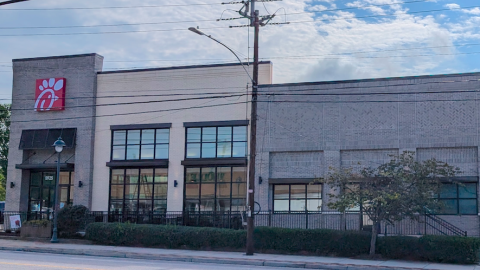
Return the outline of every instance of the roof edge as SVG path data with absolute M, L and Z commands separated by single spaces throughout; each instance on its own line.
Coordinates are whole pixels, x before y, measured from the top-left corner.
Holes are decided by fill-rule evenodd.
M 349 83 L 372 82 L 377 81 L 386 81 L 404 79 L 415 79 L 438 78 L 450 77 L 461 76 L 469 76 L 476 75 L 480 76 L 480 72 L 470 72 L 466 73 L 459 73 L 445 74 L 423 75 L 418 75 L 399 77 L 392 77 L 376 78 L 358 79 L 344 80 L 328 81 L 306 82 L 291 83 L 277 84 L 267 84 L 259 85 L 258 88 L 277 87 L 293 86 L 314 85 L 334 84 Z
M 249 65 L 253 65 L 253 62 L 248 62 L 246 63 L 232 63 L 222 64 L 200 65 L 180 66 L 164 67 L 152 68 L 138 69 L 120 70 L 104 71 L 100 71 L 96 73 L 99 74 L 103 74 L 122 73 L 138 72 L 149 71 L 173 70 L 182 69 L 205 68 L 221 67 L 232 66 L 239 66 L 243 64 Z M 272 62 L 270 61 L 262 61 L 258 63 L 261 64 L 272 64 Z
M 70 55 L 56 56 L 42 57 L 30 58 L 12 59 L 12 62 L 35 61 L 40 60 L 49 60 L 53 59 L 70 58 L 83 57 L 94 56 L 98 56 L 104 58 L 103 56 L 96 53 L 89 53 L 87 54 L 82 54 Z

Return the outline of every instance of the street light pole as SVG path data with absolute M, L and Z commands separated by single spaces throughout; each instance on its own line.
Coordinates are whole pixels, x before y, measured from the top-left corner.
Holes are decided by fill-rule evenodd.
M 54 225 L 53 232 L 51 240 L 51 243 L 58 243 L 57 234 L 57 217 L 59 208 L 58 203 L 59 191 L 60 169 L 60 159 L 63 148 L 66 145 L 62 138 L 60 137 L 56 140 L 52 146 L 54 146 L 55 150 L 58 154 L 57 163 L 57 167 L 55 188 L 54 203 Z
M 244 70 L 252 82 L 253 85 L 254 81 L 245 67 L 243 63 L 236 53 L 226 45 L 218 40 L 214 38 L 210 35 L 208 35 L 204 33 L 198 29 L 193 27 L 190 27 L 187 29 L 199 35 L 205 36 L 210 39 L 216 42 L 229 50 L 231 53 L 235 55 L 235 56 L 242 66 Z
M 249 175 L 248 180 L 248 189 L 247 198 L 248 202 L 247 215 L 247 232 L 246 255 L 253 255 L 254 251 L 254 237 L 253 233 L 254 229 L 254 204 L 255 176 L 255 166 L 256 144 L 257 101 L 258 85 L 258 67 L 259 63 L 258 54 L 258 48 L 259 28 L 260 24 L 258 16 L 258 11 L 253 11 L 252 14 L 255 14 L 254 19 L 251 21 L 255 28 L 254 52 L 253 75 L 253 79 L 249 74 L 242 62 L 235 52 L 221 42 L 193 27 L 187 28 L 191 31 L 199 35 L 203 35 L 213 40 L 226 48 L 235 55 L 249 77 L 252 83 L 251 115 L 250 144 Z M 254 1 L 252 1 L 252 9 L 253 5 Z

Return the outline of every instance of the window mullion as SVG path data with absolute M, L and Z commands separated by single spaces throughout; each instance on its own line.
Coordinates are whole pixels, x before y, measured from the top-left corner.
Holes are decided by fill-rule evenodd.
M 142 144 L 142 140 L 143 130 L 140 130 L 139 150 L 139 155 L 138 159 L 140 160 L 142 156 L 142 147 L 143 149 Z
M 231 130 L 231 136 L 230 145 L 231 149 L 230 153 L 230 157 L 233 157 L 233 149 L 234 139 L 233 141 L 234 133 L 234 129 L 232 125 Z
M 288 211 L 291 212 L 291 185 L 288 185 L 289 189 L 289 200 L 288 201 L 289 207 Z
M 154 132 L 154 136 L 153 149 L 154 147 L 153 154 L 153 158 L 155 161 L 156 157 L 156 147 L 157 141 L 156 143 L 157 135 L 157 130 L 159 129 L 155 129 Z M 154 176 L 155 174 L 155 169 L 154 171 Z M 154 181 L 155 183 L 155 180 Z
M 216 130 L 215 143 L 215 158 L 219 157 L 218 156 L 218 132 L 219 134 L 218 129 L 218 127 L 216 127 L 215 130 Z
M 200 128 L 200 154 L 199 158 L 202 158 L 203 156 L 203 128 L 204 127 Z

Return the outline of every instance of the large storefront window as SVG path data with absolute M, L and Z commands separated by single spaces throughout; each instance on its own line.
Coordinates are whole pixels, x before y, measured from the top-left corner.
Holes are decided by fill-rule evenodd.
M 52 171 L 53 172 L 31 172 L 30 176 L 29 199 L 29 212 L 43 212 L 52 211 L 53 209 L 55 197 L 55 193 L 56 173 Z M 59 203 L 61 208 L 67 205 L 73 205 L 73 194 L 74 172 L 67 172 L 60 172 L 59 191 L 60 189 Z
M 477 183 L 463 183 L 459 184 L 451 183 L 443 183 L 441 189 L 439 196 L 439 200 L 444 203 L 444 208 L 441 214 L 452 214 L 473 215 L 477 215 L 478 212 L 477 207 Z
M 164 159 L 168 159 L 169 133 L 169 129 L 141 129 L 136 130 L 114 130 L 113 133 L 112 147 L 111 160 L 145 160 Z
M 274 193 L 273 210 L 276 211 L 321 211 L 322 201 L 322 185 L 296 184 L 281 184 L 273 186 Z
M 230 211 L 243 211 L 246 204 L 246 191 L 247 187 L 246 178 L 246 167 L 203 167 L 201 168 L 185 168 L 185 207 L 186 211 L 217 211 L 221 212 Z
M 218 158 L 241 157 L 245 157 L 247 150 L 247 126 L 226 126 L 224 127 L 203 127 L 187 128 L 186 158 Z
M 111 169 L 110 194 L 110 212 L 120 213 L 124 212 L 147 213 L 155 212 L 153 213 L 165 212 L 167 207 L 167 169 L 163 168 L 139 168 L 134 169 Z

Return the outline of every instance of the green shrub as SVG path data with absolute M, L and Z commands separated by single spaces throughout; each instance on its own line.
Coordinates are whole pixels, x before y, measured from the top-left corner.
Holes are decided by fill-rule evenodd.
M 86 228 L 85 227 L 88 212 L 89 212 L 88 208 L 82 205 L 77 205 L 75 206 L 67 206 L 61 209 L 58 213 L 57 221 L 58 231 L 58 236 L 64 238 L 78 237 L 77 232 Z
M 377 238 L 376 253 L 381 254 L 383 257 L 393 259 L 410 259 L 419 260 L 421 259 L 419 251 L 420 250 L 419 241 L 418 237 L 398 236 L 389 236 L 387 237 L 381 237 Z
M 465 237 L 437 236 L 425 236 L 418 239 L 422 250 L 422 256 L 425 260 L 444 263 L 473 264 L 479 262 L 480 243 L 480 239 L 477 238 Z
M 100 244 L 132 246 L 158 247 L 175 248 L 208 249 L 227 249 L 234 250 L 245 248 L 246 235 L 246 231 L 211 228 L 184 227 L 153 225 L 141 225 L 125 223 L 92 223 L 87 226 L 86 233 L 86 238 L 94 241 Z
M 99 244 L 129 246 L 200 249 L 229 250 L 244 250 L 246 243 L 246 231 L 200 227 L 167 226 L 159 225 L 141 225 L 126 223 L 91 223 L 86 230 L 86 238 Z M 349 257 L 369 254 L 370 233 L 357 231 L 342 231 L 319 229 L 306 230 L 302 229 L 291 229 L 264 227 L 257 227 L 254 232 L 255 249 L 259 252 L 286 254 L 309 254 L 341 256 Z M 396 259 L 411 259 L 447 263 L 472 264 L 479 261 L 480 239 L 474 238 L 441 236 L 407 237 L 400 236 L 396 237 L 377 237 L 377 252 L 385 258 Z
M 23 224 L 24 226 L 26 225 L 30 225 L 42 227 L 46 227 L 52 223 L 51 221 L 47 220 L 31 220 L 29 221 L 28 221 Z
M 354 256 L 368 253 L 369 249 L 369 245 L 370 233 L 354 231 L 342 231 L 322 229 L 312 229 L 308 230 L 302 229 L 291 229 L 264 227 L 257 227 L 255 231 L 255 245 L 256 249 L 267 252 L 272 251 L 284 253 L 295 253 L 306 252 L 311 254 L 324 255 L 347 256 Z
M 419 238 L 413 237 L 384 237 L 378 238 L 377 252 L 386 258 L 395 259 L 410 259 L 421 260 L 444 263 L 473 264 L 479 262 L 480 243 L 480 239 L 474 238 L 447 236 L 424 236 Z
M 145 225 L 114 223 L 93 223 L 87 226 L 86 238 L 100 244 L 150 247 L 154 246 L 171 248 L 214 249 L 244 250 L 246 243 L 246 232 L 242 230 L 233 230 L 212 228 L 150 225 Z M 353 256 L 368 253 L 370 234 L 361 232 L 346 232 L 330 230 L 310 230 L 257 227 L 255 231 L 256 249 L 267 252 L 294 253 L 306 252 L 311 254 L 326 255 Z

